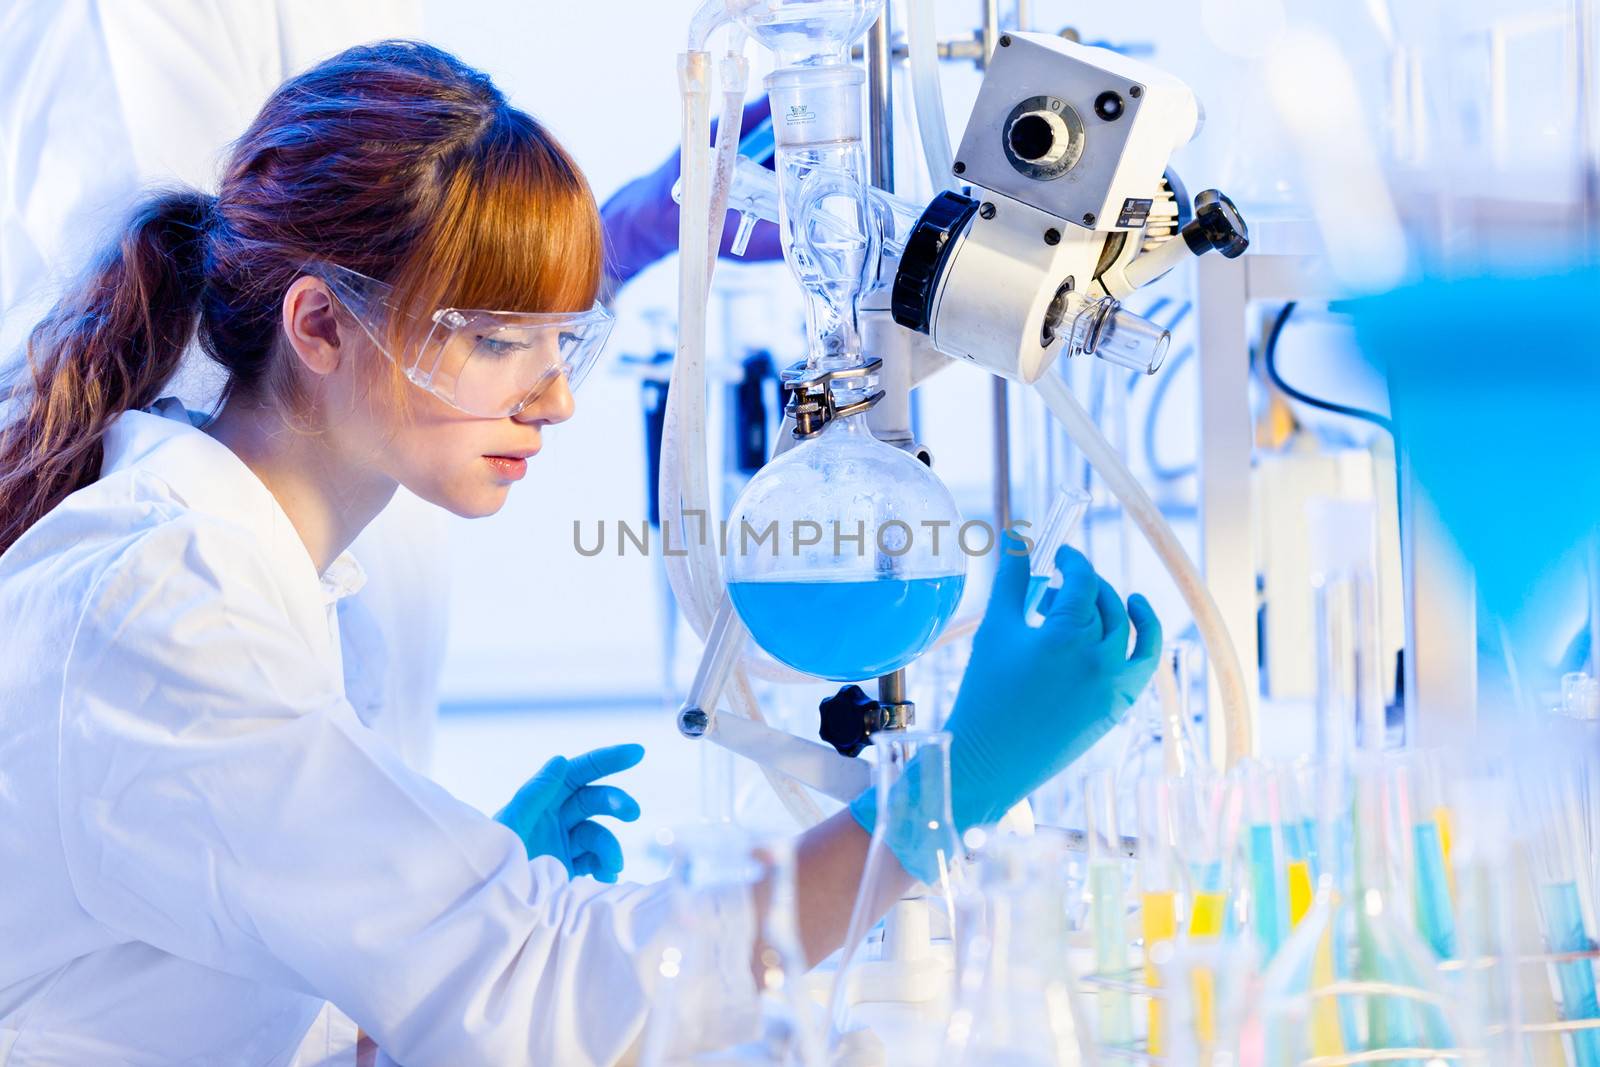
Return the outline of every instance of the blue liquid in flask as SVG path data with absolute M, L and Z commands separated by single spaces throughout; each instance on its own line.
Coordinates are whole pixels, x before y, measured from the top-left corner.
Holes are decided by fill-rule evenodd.
M 890 673 L 910 663 L 930 646 L 956 610 L 964 585 L 964 574 L 911 579 L 885 578 L 844 581 L 780 579 L 730 582 L 728 587 L 732 602 L 756 642 L 779 662 L 805 673 L 835 681 L 857 681 Z

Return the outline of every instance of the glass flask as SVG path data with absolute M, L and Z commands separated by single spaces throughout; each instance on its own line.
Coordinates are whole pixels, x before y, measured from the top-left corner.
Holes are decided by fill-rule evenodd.
M 672 918 L 650 948 L 649 958 L 656 973 L 652 1007 L 640 1041 L 640 1067 L 670 1067 L 693 1062 L 695 1057 L 709 1050 L 725 1049 L 757 1041 L 761 1034 L 761 1005 L 750 963 L 757 938 L 754 890 L 764 871 L 747 837 L 726 824 L 685 828 L 671 842 L 674 857 L 670 895 Z
M 1069 955 L 1069 926 L 1066 907 L 1067 861 L 1062 840 L 1040 835 L 1021 837 L 1007 835 L 991 839 L 981 855 L 976 884 L 958 903 L 960 942 L 956 1004 L 951 1014 L 940 1067 L 978 1067 L 1001 1063 L 1018 1067 L 1074 1067 L 1083 1062 L 1078 1038 L 1089 1033 Z
M 1455 1010 L 1432 953 L 1412 934 L 1409 901 L 1397 900 L 1389 875 L 1393 842 L 1387 838 L 1383 798 L 1383 773 L 1378 763 L 1363 760 L 1353 776 L 1354 803 L 1347 802 L 1352 777 L 1330 774 L 1322 784 L 1324 874 L 1312 907 L 1263 974 L 1257 1035 L 1261 1053 L 1260 1062 L 1271 1067 L 1317 1063 L 1397 1063 L 1420 1067 L 1435 1062 L 1456 1062 L 1464 1058 Z M 1332 833 L 1336 823 L 1347 824 L 1346 833 Z
M 864 32 L 881 14 L 885 0 L 728 0 L 728 8 L 752 37 L 776 54 L 780 66 L 799 64 L 840 63 L 847 61 L 846 47 Z
M 888 674 L 905 666 L 932 646 L 956 610 L 965 582 L 966 552 L 989 548 L 971 538 L 963 549 L 961 516 L 949 491 L 928 467 L 910 454 L 875 439 L 860 414 L 839 418 L 774 460 L 751 480 L 735 503 L 727 525 L 727 584 L 733 605 L 755 641 L 778 661 L 805 673 L 836 681 L 857 681 Z
M 957 900 L 965 880 L 964 851 L 953 823 L 950 804 L 949 733 L 918 731 L 880 731 L 873 735 L 876 819 L 846 939 L 838 955 L 830 1000 L 829 1050 L 833 1064 L 870 1065 L 927 1064 L 937 1056 L 951 1003 Z
M 1161 1036 L 1151 1035 L 1152 1049 L 1159 1043 L 1159 1057 L 1153 1054 L 1147 1061 L 1167 1067 L 1230 1067 L 1241 1061 L 1231 1054 L 1240 1044 L 1239 1023 L 1246 1017 L 1254 991 L 1254 980 L 1259 973 L 1257 956 L 1248 940 L 1221 941 L 1214 939 L 1182 938 L 1154 947 L 1151 961 L 1163 992 Z
M 692 826 L 673 835 L 672 921 L 651 946 L 649 956 L 657 973 L 652 1010 L 643 1031 L 638 1062 L 643 1067 L 675 1067 L 713 1063 L 726 1067 L 826 1067 L 823 1014 L 806 993 L 804 954 L 798 934 L 793 843 L 788 837 L 761 842 L 737 828 L 725 824 Z M 754 903 L 759 895 L 767 899 L 764 920 Z

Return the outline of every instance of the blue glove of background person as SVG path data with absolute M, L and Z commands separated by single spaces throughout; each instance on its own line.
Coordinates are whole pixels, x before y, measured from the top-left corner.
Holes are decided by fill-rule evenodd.
M 1162 639 L 1160 624 L 1146 599 L 1135 594 L 1125 609 L 1117 594 L 1078 552 L 1064 545 L 1055 557 L 1063 582 L 1048 604 L 1043 624 L 1035 629 L 1025 622 L 1024 606 L 1029 580 L 1028 561 L 1019 541 L 1009 537 L 954 708 L 943 728 L 950 734 L 951 797 L 956 833 L 998 821 L 1004 813 L 1066 767 L 1117 723 L 1147 684 L 1158 662 Z M 938 862 L 934 853 L 950 839 L 919 825 L 890 828 L 889 845 L 906 869 L 926 881 Z M 849 805 L 858 823 L 870 832 L 876 820 L 875 796 L 870 790 Z M 904 779 L 912 790 L 919 787 L 914 760 Z M 1128 650 L 1130 616 L 1137 633 L 1131 655 Z
M 609 198 L 601 210 L 606 243 L 606 270 L 617 288 L 651 265 L 678 249 L 680 209 L 671 196 L 681 170 L 681 149 L 672 153 L 657 169 L 627 184 Z M 777 226 L 763 221 L 755 226 L 744 259 L 755 261 L 776 260 L 783 256 Z M 770 100 L 764 95 L 744 107 L 741 128 L 746 134 L 770 115 Z M 725 222 L 720 252 L 727 255 L 739 218 L 731 214 Z M 713 140 L 718 123 L 712 121 Z
M 631 768 L 643 759 L 644 748 L 634 743 L 601 748 L 569 760 L 559 756 L 548 761 L 494 818 L 520 836 L 530 859 L 544 854 L 560 860 L 571 877 L 588 874 L 603 882 L 615 882 L 624 865 L 621 846 L 612 832 L 592 819 L 603 814 L 628 823 L 640 818 L 640 806 L 628 793 L 614 786 L 590 784 L 598 779 Z

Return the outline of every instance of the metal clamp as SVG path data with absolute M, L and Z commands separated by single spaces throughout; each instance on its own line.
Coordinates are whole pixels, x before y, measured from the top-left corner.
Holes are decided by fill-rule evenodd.
M 785 415 L 794 420 L 796 438 L 805 438 L 817 434 L 833 420 L 867 411 L 886 395 L 882 390 L 844 404 L 835 403 L 833 384 L 860 381 L 876 374 L 882 367 L 882 359 L 873 359 L 857 366 L 807 375 L 809 368 L 801 362 L 783 373 L 782 384 L 786 399 Z
M 896 731 L 910 730 L 915 724 L 915 706 L 912 702 L 894 703 L 885 703 L 878 701 L 868 717 L 868 730 L 869 734 L 885 730 Z

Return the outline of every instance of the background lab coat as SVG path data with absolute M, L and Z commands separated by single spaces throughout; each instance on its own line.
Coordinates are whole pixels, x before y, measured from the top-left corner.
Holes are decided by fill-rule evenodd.
M 421 32 L 420 0 L 342 0 L 335 4 L 303 0 L 87 0 L 0 0 L 0 310 L 0 361 L 14 366 L 27 332 L 125 215 L 142 188 L 178 181 L 214 192 L 225 149 L 246 127 L 272 90 L 291 74 L 354 43 Z M 363 720 L 390 740 L 413 766 L 425 769 L 431 751 L 447 604 L 445 525 L 437 510 L 400 489 L 392 506 L 364 533 L 353 549 L 370 577 L 364 592 L 342 609 L 351 700 Z M 220 378 L 208 358 L 194 350 L 176 390 L 193 409 L 208 408 Z

